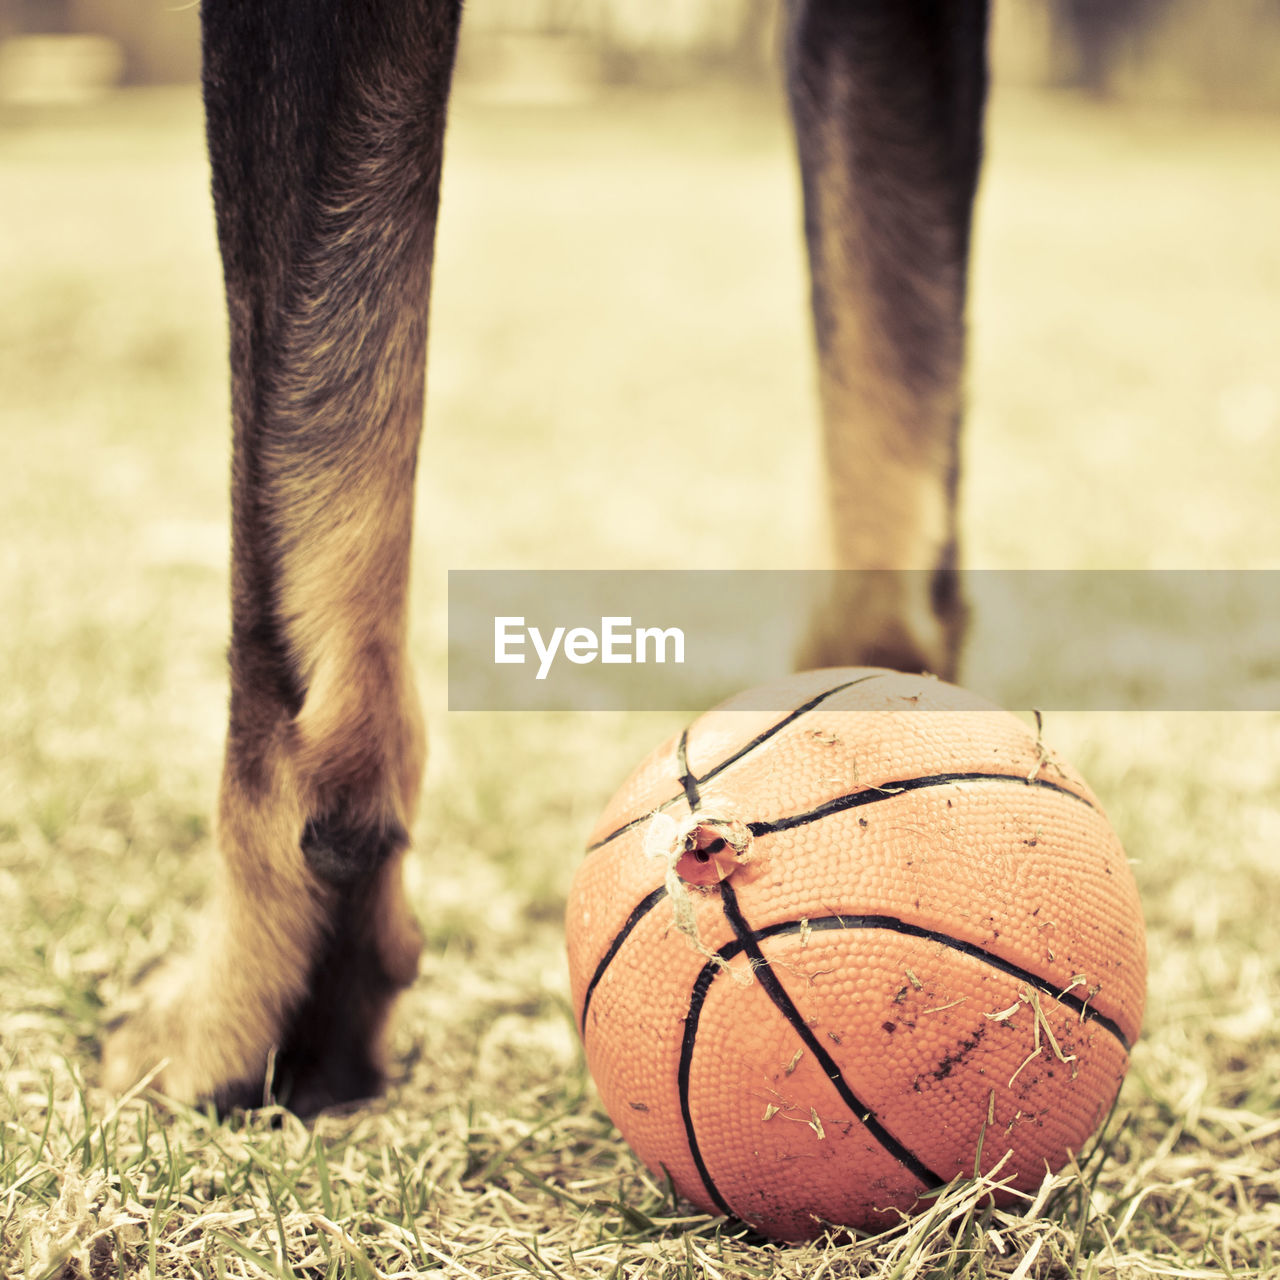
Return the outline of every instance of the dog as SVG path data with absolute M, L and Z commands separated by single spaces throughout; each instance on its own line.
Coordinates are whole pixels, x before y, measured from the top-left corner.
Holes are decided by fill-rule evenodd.
M 377 1093 L 384 1079 L 384 1031 L 397 994 L 415 978 L 420 941 L 401 883 L 424 759 L 424 734 L 406 653 L 408 567 L 443 140 L 461 0 L 203 0 L 203 84 L 216 216 L 230 322 L 233 435 L 229 725 L 219 806 L 220 878 L 206 929 L 193 956 L 169 963 L 140 987 L 138 1008 L 113 1024 L 104 1051 L 104 1084 L 121 1091 L 147 1076 L 167 1096 L 226 1109 L 278 1099 L 302 1115 Z M 986 85 L 986 0 L 789 0 L 785 42 L 787 86 L 801 169 L 835 568 L 911 568 L 922 573 L 858 577 L 813 620 L 803 665 L 865 663 L 953 674 L 965 616 L 956 581 L 956 492 L 967 267 Z

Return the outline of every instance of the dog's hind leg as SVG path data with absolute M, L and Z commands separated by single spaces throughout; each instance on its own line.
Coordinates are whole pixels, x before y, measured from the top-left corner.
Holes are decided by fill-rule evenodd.
M 956 582 L 956 497 L 966 283 L 972 205 L 979 167 L 985 82 L 985 0 L 791 0 L 787 45 L 788 83 L 801 166 L 836 569 L 894 571 L 844 574 L 812 630 L 802 660 L 806 666 L 866 662 L 953 675 L 963 629 L 964 607 Z
M 217 222 L 230 312 L 233 416 L 231 705 L 220 811 L 221 875 L 207 929 L 192 960 L 172 963 L 141 989 L 142 1007 L 119 1023 L 106 1047 L 105 1083 L 121 1089 L 164 1059 L 156 1087 L 180 1099 L 251 1105 L 271 1095 L 302 1112 L 375 1092 L 382 1082 L 382 1033 L 395 995 L 416 973 L 419 940 L 401 888 L 401 863 L 414 813 L 423 755 L 420 720 L 405 651 L 413 486 L 422 411 L 427 314 L 446 105 L 459 17 L 460 0 L 203 0 L 204 84 Z

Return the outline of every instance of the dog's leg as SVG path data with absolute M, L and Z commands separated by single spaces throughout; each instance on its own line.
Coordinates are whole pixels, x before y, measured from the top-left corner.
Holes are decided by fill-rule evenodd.
M 405 656 L 406 600 L 415 465 L 422 412 L 427 311 L 446 105 L 460 0 L 203 0 L 204 82 L 215 201 L 230 313 L 233 415 L 231 709 L 220 809 L 221 875 L 210 923 L 193 959 L 168 966 L 142 990 L 146 1003 L 116 1029 L 106 1049 L 106 1083 L 120 1089 L 165 1058 L 157 1087 L 182 1100 L 211 1099 L 222 1106 L 260 1103 L 266 1089 L 301 1112 L 376 1091 L 382 1079 L 381 1038 L 392 1001 L 415 974 L 420 940 L 402 895 L 401 869 L 424 758 L 419 715 Z
M 814 627 L 801 660 L 808 666 L 863 661 L 951 675 L 955 669 L 965 610 L 956 585 L 956 495 L 966 281 L 971 212 L 979 165 L 985 80 L 985 0 L 792 0 L 787 43 L 789 90 L 801 164 L 836 569 L 910 571 L 845 575 Z

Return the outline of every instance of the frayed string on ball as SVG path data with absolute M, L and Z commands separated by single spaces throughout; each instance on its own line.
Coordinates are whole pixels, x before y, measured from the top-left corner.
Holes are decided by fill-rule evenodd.
M 699 808 L 679 819 L 663 812 L 655 812 L 644 834 L 643 849 L 646 856 L 661 861 L 664 866 L 664 885 L 672 907 L 674 925 L 696 952 L 716 964 L 736 981 L 745 985 L 751 982 L 751 966 L 735 968 L 700 939 L 690 885 L 704 891 L 727 878 L 752 859 L 752 835 L 746 824 L 726 809 L 713 803 Z

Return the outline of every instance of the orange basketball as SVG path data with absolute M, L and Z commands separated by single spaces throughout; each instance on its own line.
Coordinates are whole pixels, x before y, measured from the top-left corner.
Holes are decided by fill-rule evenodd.
M 735 1216 L 778 1240 L 810 1239 L 830 1223 L 875 1231 L 896 1223 L 929 1189 L 978 1169 L 1031 1191 L 1094 1133 L 1116 1097 L 1141 1025 L 1145 993 L 1145 941 L 1139 899 L 1122 849 L 1089 786 L 1019 719 L 954 686 L 926 677 L 863 668 L 814 671 L 738 697 L 701 717 L 644 761 L 606 807 L 570 891 L 567 926 L 573 997 L 590 1069 L 613 1122 L 643 1161 L 701 1210 Z

